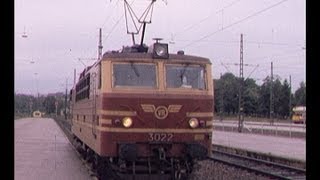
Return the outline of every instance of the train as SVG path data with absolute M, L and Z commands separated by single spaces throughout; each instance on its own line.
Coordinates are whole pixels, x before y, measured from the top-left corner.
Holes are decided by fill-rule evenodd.
M 39 118 L 40 118 L 45 114 L 43 113 L 38 110 L 37 110 L 32 113 L 32 117 Z
M 90 162 L 97 176 L 102 179 L 186 179 L 193 171 L 197 162 L 205 159 L 211 155 L 214 93 L 212 74 L 212 63 L 208 58 L 186 54 L 181 50 L 176 53 L 169 53 L 169 44 L 160 42 L 161 38 L 154 38 L 155 42 L 148 46 L 143 43 L 146 25 L 151 23 L 152 11 L 155 0 L 152 1 L 138 21 L 140 25 L 136 32 L 130 31 L 127 24 L 127 33 L 132 36 L 133 46 L 123 46 L 121 50 L 106 51 L 102 56 L 101 29 L 100 30 L 99 53 L 98 60 L 81 72 L 77 81 L 71 91 L 70 101 L 71 109 L 71 132 L 73 136 L 73 143 L 86 160 Z M 131 19 L 137 18 L 128 2 L 124 0 L 126 23 Z M 135 42 L 135 35 L 139 34 L 141 27 L 142 32 L 140 45 Z M 131 18 L 126 17 L 131 14 Z
M 293 106 L 292 113 L 292 118 L 291 118 L 293 123 L 299 124 L 303 123 L 301 124 L 306 124 L 306 106 L 295 106 L 294 108 Z
M 211 155 L 213 123 L 213 93 L 212 66 L 211 61 L 207 58 L 197 56 L 185 55 L 184 51 L 179 51 L 175 54 L 169 54 L 168 43 L 155 42 L 149 47 L 145 45 L 127 46 L 119 51 L 109 51 L 103 54 L 102 58 L 82 71 L 76 84 L 71 90 L 70 102 L 71 106 L 71 130 L 76 146 L 88 160 L 92 161 L 93 165 L 101 175 L 107 173 L 115 179 L 127 179 L 141 174 L 148 175 L 147 177 L 154 175 L 166 177 L 170 179 L 179 179 L 188 176 L 192 171 L 195 163 Z

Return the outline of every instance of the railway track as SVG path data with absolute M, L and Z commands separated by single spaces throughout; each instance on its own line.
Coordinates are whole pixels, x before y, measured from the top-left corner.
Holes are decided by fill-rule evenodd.
M 249 157 L 233 154 L 217 150 L 213 150 L 212 157 L 209 157 L 209 160 L 227 165 L 233 167 L 244 170 L 257 175 L 273 179 L 298 180 L 302 180 L 306 179 L 306 173 L 305 169 L 302 169 L 294 167 L 281 164 Z M 93 179 L 99 179 L 96 174 L 90 163 L 85 159 L 83 157 L 79 151 L 75 147 L 74 149 L 80 159 L 86 167 Z M 69 123 L 63 120 L 56 120 L 57 123 L 66 135 L 72 145 L 72 140 L 70 125 Z
M 260 175 L 274 179 L 295 180 L 302 180 L 306 179 L 306 173 L 305 169 L 302 169 L 284 165 L 281 164 L 268 161 L 256 159 L 229 153 L 224 152 L 216 150 L 211 151 L 213 152 L 212 157 L 209 157 L 210 160 L 221 163 L 248 171 Z

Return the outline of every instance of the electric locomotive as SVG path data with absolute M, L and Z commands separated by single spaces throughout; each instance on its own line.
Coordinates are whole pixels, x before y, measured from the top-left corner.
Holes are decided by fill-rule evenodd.
M 188 55 L 181 51 L 175 54 L 169 54 L 168 44 L 157 42 L 150 47 L 138 45 L 124 48 L 120 51 L 114 51 L 106 52 L 101 59 L 82 72 L 76 85 L 71 91 L 72 131 L 77 146 L 99 171 L 115 172 L 117 178 L 141 174 L 156 174 L 169 175 L 172 179 L 177 179 L 192 172 L 194 162 L 205 158 L 211 153 L 212 135 L 213 101 L 213 84 L 211 71 L 212 69 L 210 60 L 206 58 Z

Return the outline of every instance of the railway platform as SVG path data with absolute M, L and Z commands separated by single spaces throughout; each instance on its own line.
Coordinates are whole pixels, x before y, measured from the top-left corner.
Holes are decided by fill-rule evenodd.
M 52 118 L 25 118 L 25 119 L 14 120 L 14 172 L 15 180 L 44 180 L 42 179 L 51 180 L 65 180 L 70 179 L 85 180 L 92 179 L 89 174 L 87 169 L 83 164 L 76 154 L 68 140 L 64 134 Z
M 306 162 L 306 140 L 299 138 L 288 138 L 284 137 L 268 136 L 256 134 L 241 133 L 235 132 L 218 131 L 214 131 L 212 136 L 212 140 L 213 144 L 217 144 L 219 145 L 242 149 L 249 151 L 267 154 L 280 157 L 296 160 L 302 161 Z
M 16 180 L 41 179 L 45 179 L 49 180 L 58 179 L 62 180 L 67 179 L 75 179 L 82 180 L 93 179 L 88 171 L 76 154 L 68 140 L 64 134 L 52 118 L 27 118 L 14 121 L 14 131 L 15 135 L 14 140 L 14 175 Z M 283 137 L 267 136 L 255 134 L 240 133 L 234 132 L 214 131 L 212 138 L 214 144 L 249 150 L 247 151 L 259 152 L 276 156 L 304 161 L 306 160 L 306 140 L 299 138 L 287 138 Z
M 282 137 L 295 138 L 306 138 L 306 126 L 305 124 L 301 124 L 285 123 L 275 122 L 271 125 L 270 122 L 258 122 L 246 121 L 243 123 L 243 127 L 242 132 L 246 133 L 257 134 L 276 136 Z M 221 121 L 219 120 L 214 120 L 213 123 L 214 130 L 223 131 L 227 131 L 238 132 L 238 121 L 228 120 Z

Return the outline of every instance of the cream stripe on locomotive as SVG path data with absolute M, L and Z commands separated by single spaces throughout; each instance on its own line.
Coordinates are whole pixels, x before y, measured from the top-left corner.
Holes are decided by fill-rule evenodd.
M 101 124 L 108 125 L 112 125 L 112 120 L 110 119 L 102 119 L 100 120 L 99 121 L 99 126 L 103 125 Z
M 168 128 L 164 129 L 150 128 L 118 128 L 102 127 L 98 127 L 97 129 L 104 132 L 120 132 L 127 133 L 131 132 L 138 133 L 210 133 L 212 132 L 212 128 L 208 129 L 178 129 Z
M 213 117 L 213 112 L 187 112 L 186 115 L 188 117 Z
M 206 121 L 206 125 L 212 125 L 213 123 L 212 119 L 211 121 Z
M 127 111 L 111 110 L 100 110 L 100 114 L 104 115 L 115 116 L 136 116 L 137 114 L 137 112 L 135 111 Z
M 99 112 L 103 115 L 118 116 L 136 116 L 137 114 L 137 112 L 135 111 L 127 111 L 109 110 L 102 110 Z M 213 117 L 213 112 L 187 112 L 186 115 L 188 117 Z M 144 111 L 147 112 L 154 112 L 155 107 L 151 108 L 149 107 L 151 106 L 145 107 L 143 104 Z M 172 107 L 172 109 L 169 105 L 171 112 L 177 112 L 179 111 L 181 107 Z
M 198 129 L 182 129 L 168 128 L 164 129 L 152 128 L 120 128 L 108 127 L 96 126 L 95 128 L 103 132 L 124 132 L 129 133 L 133 132 L 138 133 L 147 133 L 151 132 L 156 133 L 210 133 L 212 132 L 212 128 Z M 80 122 L 75 121 L 74 123 L 92 128 L 92 125 L 88 123 Z

